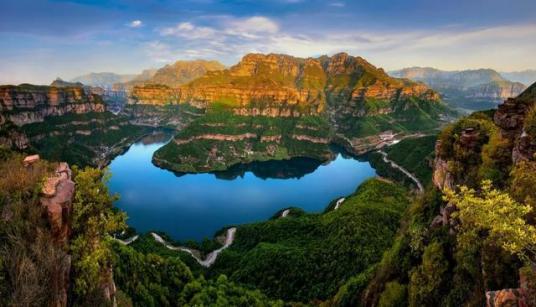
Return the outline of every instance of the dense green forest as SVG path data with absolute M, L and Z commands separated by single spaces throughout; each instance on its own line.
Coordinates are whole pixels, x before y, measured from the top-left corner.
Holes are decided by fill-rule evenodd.
M 172 141 L 155 152 L 153 160 L 157 165 L 179 172 L 225 171 L 232 165 L 257 161 L 280 160 L 287 160 L 293 157 L 308 157 L 323 161 L 327 160 L 332 156 L 328 146 L 331 134 L 330 126 L 325 118 L 318 116 L 306 116 L 297 118 L 253 116 L 238 116 L 225 109 L 213 107 L 206 115 L 192 122 L 189 126 L 177 133 Z

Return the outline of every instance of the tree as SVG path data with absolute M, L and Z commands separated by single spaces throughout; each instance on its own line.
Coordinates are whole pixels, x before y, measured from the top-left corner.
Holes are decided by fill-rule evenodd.
M 479 193 L 465 186 L 461 186 L 458 193 L 451 190 L 446 190 L 444 199 L 457 207 L 458 211 L 454 213 L 453 217 L 459 219 L 457 242 L 460 247 L 467 248 L 489 244 L 501 247 L 502 249 L 527 261 L 536 254 L 536 228 L 526 223 L 525 217 L 533 209 L 530 205 L 518 203 L 507 193 L 492 188 L 491 181 L 484 180 Z
M 439 292 L 444 281 L 444 275 L 447 271 L 449 266 L 444 254 L 443 247 L 439 242 L 433 242 L 426 247 L 423 254 L 422 264 L 418 267 L 414 269 L 410 275 L 409 296 L 409 306 L 428 306 L 437 304 L 440 297 Z
M 536 221 L 536 189 L 534 188 L 536 185 L 536 162 L 526 161 L 520 161 L 511 172 L 511 178 L 510 193 L 515 200 L 519 202 L 522 202 L 532 207 L 532 211 L 529 215 L 529 221 L 533 225 Z
M 109 234 L 122 230 L 126 227 L 126 214 L 113 211 L 113 202 L 116 198 L 109 194 L 106 183 L 110 176 L 107 171 L 87 167 L 81 171 L 74 167 L 76 190 L 73 204 L 72 225 L 72 238 L 70 246 L 73 259 L 74 283 L 74 291 L 79 302 L 98 300 L 100 287 L 105 283 L 107 278 L 111 278 L 110 273 L 112 254 L 110 244 L 111 238 Z

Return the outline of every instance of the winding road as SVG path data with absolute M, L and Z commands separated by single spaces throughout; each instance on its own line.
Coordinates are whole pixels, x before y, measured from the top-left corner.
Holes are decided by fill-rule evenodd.
M 187 252 L 202 266 L 208 268 L 214 264 L 219 254 L 233 243 L 235 238 L 236 228 L 237 227 L 227 228 L 224 245 L 218 249 L 210 252 L 204 260 L 199 257 L 199 251 L 194 249 L 189 248 L 180 246 L 174 246 L 167 243 L 162 237 L 157 234 L 153 232 L 151 234 L 156 241 L 162 244 L 167 248 L 171 250 Z
M 334 210 L 337 210 L 340 206 L 345 200 L 344 196 L 343 198 L 340 198 L 339 201 L 338 199 L 334 208 Z
M 383 160 L 385 163 L 389 163 L 392 167 L 399 170 L 415 182 L 417 186 L 420 193 L 424 193 L 424 189 L 420 181 L 412 174 L 404 168 L 397 164 L 393 161 L 389 159 L 388 158 L 388 154 L 381 150 L 377 151 L 383 156 Z
M 132 243 L 138 239 L 139 237 L 139 235 L 135 235 L 135 236 L 129 238 L 125 240 L 120 239 L 116 238 L 112 238 L 115 240 L 124 245 L 128 245 Z

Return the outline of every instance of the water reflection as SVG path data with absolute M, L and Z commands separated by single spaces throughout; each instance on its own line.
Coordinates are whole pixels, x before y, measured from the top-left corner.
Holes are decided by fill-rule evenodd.
M 122 195 L 115 205 L 128 213 L 129 218 L 128 223 L 141 232 L 156 230 L 167 232 L 175 239 L 184 240 L 200 240 L 206 237 L 212 237 L 215 232 L 225 226 L 267 220 L 277 211 L 292 206 L 299 207 L 309 212 L 321 212 L 332 199 L 352 193 L 362 181 L 376 174 L 368 162 L 362 162 L 336 152 L 332 161 L 322 164 L 314 159 L 300 158 L 282 161 L 259 162 L 234 166 L 228 171 L 209 174 L 184 174 L 178 177 L 172 172 L 154 166 L 151 161 L 153 153 L 170 139 L 170 134 L 162 133 L 146 137 L 130 147 L 126 153 L 115 158 L 110 165 L 112 177 L 109 183 L 110 191 Z

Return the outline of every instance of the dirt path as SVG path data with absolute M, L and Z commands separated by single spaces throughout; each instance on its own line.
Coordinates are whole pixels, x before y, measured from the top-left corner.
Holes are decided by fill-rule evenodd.
M 393 161 L 389 159 L 388 158 L 388 154 L 381 150 L 377 151 L 383 156 L 383 160 L 385 163 L 389 163 L 392 167 L 398 169 L 415 182 L 417 186 L 420 193 L 424 192 L 424 189 L 420 181 L 412 174 L 404 168 L 400 166 Z
M 156 241 L 162 244 L 167 248 L 171 250 L 187 252 L 202 266 L 207 267 L 207 268 L 214 264 L 218 256 L 222 251 L 230 246 L 234 241 L 236 230 L 235 226 L 231 228 L 227 229 L 224 245 L 218 249 L 215 250 L 209 253 L 204 260 L 200 258 L 200 253 L 198 250 L 180 246 L 173 246 L 167 243 L 162 237 L 155 233 L 150 233 Z

